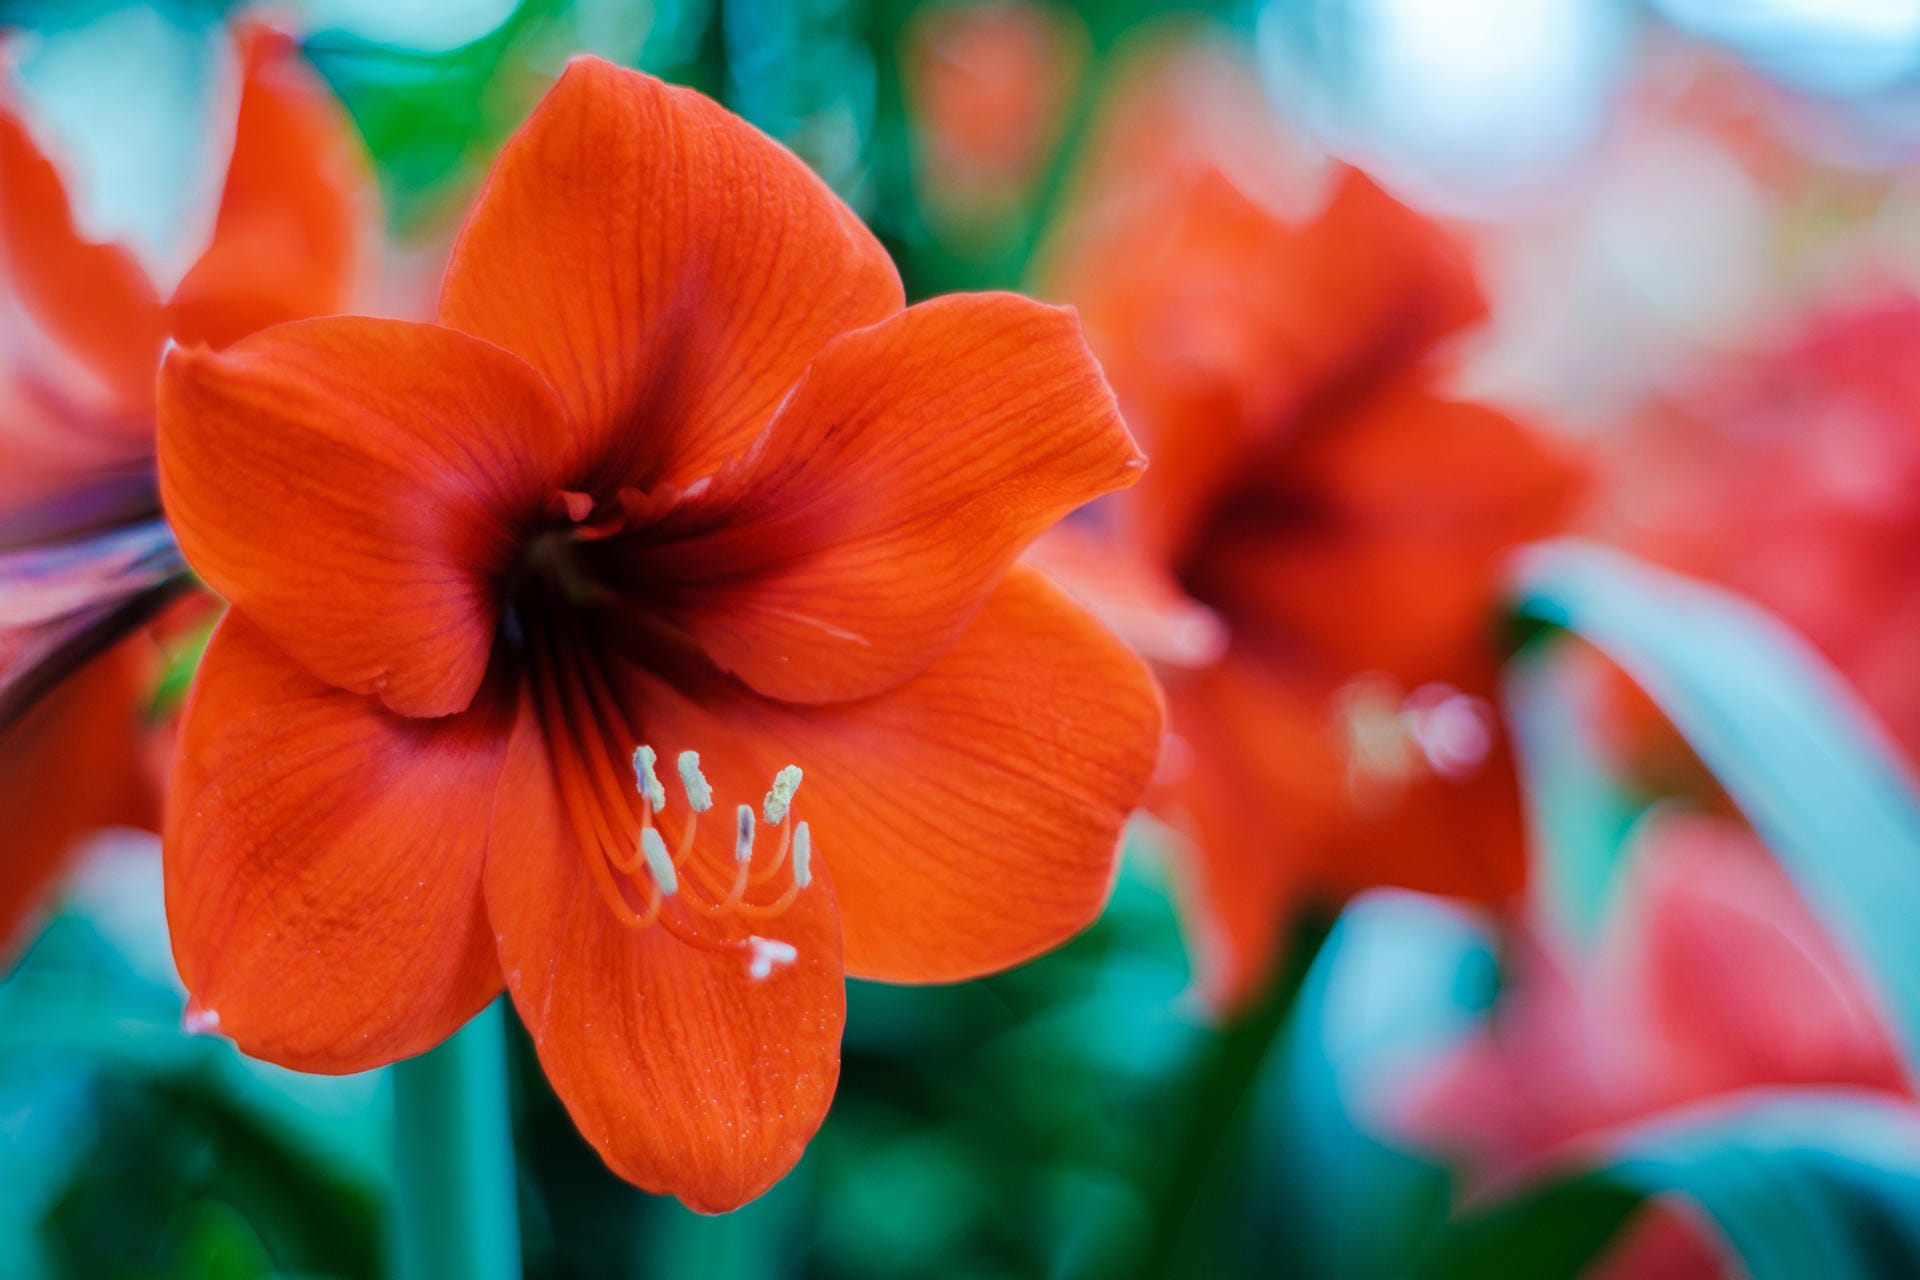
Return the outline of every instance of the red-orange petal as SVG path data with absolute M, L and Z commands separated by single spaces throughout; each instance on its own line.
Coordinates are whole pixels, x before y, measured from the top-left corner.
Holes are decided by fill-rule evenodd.
M 0 877 L 0 951 L 10 956 L 82 837 L 97 828 L 118 824 L 150 826 L 157 822 L 157 788 L 144 763 L 142 714 L 145 689 L 153 664 L 152 645 L 143 637 L 133 637 L 71 676 L 0 733 L 0 832 L 5 832 L 5 871 Z
M 456 717 L 424 722 L 393 715 L 376 701 L 322 684 L 275 648 L 246 617 L 230 612 L 208 648 L 183 722 L 164 838 L 167 913 L 176 962 L 198 1018 L 255 1056 L 308 1072 L 360 1071 L 432 1048 L 492 999 L 502 985 L 482 900 L 481 877 L 509 719 L 492 701 Z
M 791 701 L 837 701 L 874 694 L 923 670 L 960 635 L 1026 544 L 1076 506 L 1135 481 L 1144 466 L 1072 313 L 1004 293 L 943 297 L 836 340 L 825 349 L 762 438 L 698 497 L 667 517 L 661 538 L 624 567 L 635 589 L 653 591 L 720 665 L 763 694 Z
M 1464 244 L 1445 228 L 1393 199 L 1357 170 L 1314 162 L 1312 146 L 1282 127 L 1249 60 L 1206 42 L 1175 42 L 1120 62 L 1088 144 L 1082 184 L 1041 264 L 1045 296 L 1080 306 L 1094 348 L 1105 364 L 1133 430 L 1155 463 L 1150 480 L 1122 503 L 1148 553 L 1174 560 L 1184 557 L 1207 514 L 1241 479 L 1258 450 L 1297 431 L 1314 409 L 1387 370 L 1422 359 L 1440 339 L 1479 319 L 1484 311 Z
M 1358 767 L 1342 734 L 1339 690 L 1293 669 L 1280 657 L 1235 651 L 1213 668 L 1169 675 L 1172 745 L 1154 810 L 1184 833 L 1179 878 L 1202 991 L 1217 1007 L 1230 1010 L 1257 996 L 1271 977 L 1287 932 L 1309 905 L 1332 907 L 1371 887 L 1406 888 L 1499 907 L 1510 903 L 1526 877 L 1523 815 L 1510 749 L 1493 723 L 1485 757 L 1451 778 L 1419 765 L 1402 777 L 1375 776 Z M 1489 687 L 1471 684 L 1460 693 L 1488 700 Z
M 845 1004 L 839 920 L 830 883 L 821 874 L 784 915 L 752 927 L 795 948 L 796 960 L 756 980 L 744 955 L 695 950 L 657 924 L 638 931 L 620 925 L 595 888 L 561 806 L 550 745 L 530 709 L 523 712 L 509 749 L 486 869 L 487 903 L 510 993 L 536 1045 L 544 1072 L 580 1130 L 615 1172 L 651 1192 L 671 1194 L 703 1213 L 730 1210 L 763 1192 L 791 1168 L 824 1118 L 837 1083 Z M 706 825 L 723 831 L 731 863 L 731 815 L 716 812 Z M 737 923 L 725 931 L 697 923 L 735 940 L 749 931 Z
M 465 708 L 481 681 L 495 637 L 500 586 L 546 493 L 559 486 L 572 454 L 559 403 L 539 375 L 507 352 L 457 331 L 408 322 L 342 317 L 275 326 L 220 352 L 176 349 L 162 369 L 159 450 L 162 499 L 192 567 L 293 657 L 330 684 L 377 696 L 396 712 L 442 716 Z
M 1578 494 L 1582 475 L 1569 453 L 1515 420 L 1486 406 L 1444 399 L 1414 372 L 1388 380 L 1348 411 L 1312 425 L 1312 435 L 1270 463 L 1260 483 L 1271 486 L 1271 495 L 1242 503 L 1218 521 L 1188 569 L 1192 589 L 1249 633 L 1272 638 L 1337 672 L 1388 671 L 1408 683 L 1463 679 L 1483 670 L 1498 644 L 1499 596 L 1513 549 L 1553 531 Z
M 876 322 L 904 305 L 899 277 L 882 247 L 844 204 L 792 154 L 702 95 L 587 57 L 577 58 L 504 151 L 457 244 L 442 294 L 442 320 L 516 351 L 551 379 L 581 430 L 606 454 L 606 477 L 647 485 L 691 482 L 753 440 L 820 347 L 839 332 Z
M 832 869 L 846 931 L 848 969 L 858 976 L 905 982 L 955 981 L 1004 969 L 1062 943 L 1096 918 L 1112 886 L 1122 829 L 1146 785 L 1158 752 L 1162 714 L 1157 689 L 1142 662 L 1034 570 L 1016 568 L 957 642 L 924 673 L 896 688 L 857 703 L 816 706 L 768 701 L 736 685 L 675 691 L 649 681 L 643 716 L 664 750 L 697 749 L 718 793 L 757 801 L 778 768 L 795 763 L 805 771 L 794 812 L 809 823 L 818 860 Z
M 153 285 L 131 254 L 121 246 L 87 242 L 76 229 L 67 193 L 58 172 L 4 103 L 0 103 L 0 273 L 18 296 L 29 318 L 87 369 L 112 399 L 116 411 L 142 417 L 152 408 L 154 375 L 166 336 L 165 313 Z
M 181 343 L 224 346 L 268 324 L 342 311 L 356 278 L 364 232 L 370 227 L 372 178 L 347 115 L 287 37 L 257 25 L 241 36 L 244 78 L 231 160 L 211 244 L 176 290 L 170 306 L 174 337 Z
M 1149 807 L 1169 825 L 1176 895 L 1201 997 L 1214 1007 L 1231 1013 L 1257 997 L 1273 978 L 1284 940 L 1315 892 L 1316 850 L 1325 846 L 1339 796 L 1340 776 L 1320 718 L 1283 680 L 1231 653 L 1223 662 L 1203 670 L 1168 673 L 1169 734 L 1167 752 Z

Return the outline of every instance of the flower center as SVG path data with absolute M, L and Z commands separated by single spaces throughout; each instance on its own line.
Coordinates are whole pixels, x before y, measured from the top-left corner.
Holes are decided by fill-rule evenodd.
M 1335 696 L 1334 731 L 1346 757 L 1348 798 L 1364 811 L 1390 806 L 1405 787 L 1427 776 L 1454 783 L 1468 783 L 1480 773 L 1494 748 L 1498 720 L 1486 701 L 1436 681 L 1405 694 L 1397 682 L 1381 674 L 1363 675 L 1343 686 Z
M 641 932 L 655 928 L 698 950 L 739 955 L 754 978 L 764 978 L 798 958 L 794 945 L 758 931 L 787 912 L 811 882 L 811 830 L 792 813 L 802 771 L 791 764 L 776 773 L 758 816 L 747 803 L 735 806 L 730 858 L 715 854 L 727 844 L 700 831 L 715 799 L 695 751 L 681 751 L 676 762 L 685 810 L 676 818 L 669 815 L 668 793 L 655 772 L 660 756 L 633 731 L 602 662 L 605 654 L 576 629 L 574 612 L 550 599 L 545 609 L 529 610 L 529 674 L 560 797 L 588 874 L 604 904 L 621 926 Z

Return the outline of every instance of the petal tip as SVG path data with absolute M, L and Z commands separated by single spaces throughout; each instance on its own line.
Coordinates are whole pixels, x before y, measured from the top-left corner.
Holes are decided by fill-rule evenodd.
M 197 998 L 190 998 L 182 1017 L 181 1028 L 184 1034 L 191 1036 L 202 1036 L 215 1034 L 219 1028 L 221 1019 L 218 1011 L 201 1003 Z

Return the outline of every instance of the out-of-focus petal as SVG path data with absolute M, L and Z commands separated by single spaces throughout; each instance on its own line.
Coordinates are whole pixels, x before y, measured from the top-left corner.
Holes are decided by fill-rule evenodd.
M 0 101 L 0 264 L 7 286 L 17 292 L 31 320 L 96 377 L 118 411 L 140 419 L 151 412 L 155 371 L 167 333 L 165 312 L 154 287 L 131 253 L 119 246 L 90 243 L 79 235 L 60 174 L 4 103 Z
M 109 825 L 155 826 L 158 821 L 158 795 L 145 766 L 142 748 L 144 698 L 154 663 L 151 646 L 137 636 L 112 650 L 67 679 L 16 722 L 0 730 L 0 831 L 5 831 L 4 856 L 0 858 L 0 946 L 10 951 L 22 941 L 22 930 L 41 909 L 68 857 L 88 832 Z
M 1498 647 L 1500 594 L 1512 550 L 1553 530 L 1579 493 L 1582 473 L 1565 452 L 1508 417 L 1484 406 L 1440 398 L 1413 374 L 1390 380 L 1339 419 L 1321 425 L 1214 518 L 1205 556 L 1189 568 L 1188 585 L 1198 597 L 1231 617 L 1243 638 L 1282 645 L 1340 672 L 1384 671 L 1408 683 L 1441 680 L 1464 684 L 1476 677 Z
M 244 78 L 232 156 L 211 244 L 179 285 L 169 305 L 174 338 L 181 343 L 223 346 L 270 324 L 344 310 L 359 267 L 362 237 L 370 222 L 372 178 L 347 115 L 287 37 L 257 25 L 242 35 Z

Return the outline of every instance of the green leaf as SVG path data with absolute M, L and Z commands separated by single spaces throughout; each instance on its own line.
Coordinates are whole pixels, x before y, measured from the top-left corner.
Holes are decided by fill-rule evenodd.
M 1920 800 L 1912 772 L 1875 718 L 1821 656 L 1769 614 L 1723 590 L 1664 571 L 1616 551 L 1571 541 L 1535 548 L 1522 572 L 1522 612 L 1576 632 L 1616 661 L 1656 701 L 1732 797 L 1831 929 L 1880 984 L 1909 1063 L 1920 1062 Z
M 1509 664 L 1503 683 L 1503 701 L 1516 744 L 1530 828 L 1538 850 L 1535 860 L 1536 894 L 1565 935 L 1583 946 L 1591 942 L 1604 918 L 1628 837 L 1646 807 L 1616 774 L 1580 717 L 1580 708 L 1591 696 L 1594 670 L 1569 661 L 1565 649 L 1524 650 Z
M 1476 1023 L 1494 993 L 1495 957 L 1483 928 L 1467 913 L 1436 899 L 1404 892 L 1380 891 L 1364 895 L 1346 908 L 1306 978 L 1294 1016 L 1263 1070 L 1252 1125 L 1256 1157 L 1247 1181 L 1256 1198 L 1240 1225 L 1245 1257 L 1286 1257 L 1301 1280 L 1385 1280 L 1404 1276 L 1432 1234 L 1442 1228 L 1452 1194 L 1446 1169 L 1377 1135 L 1365 1100 L 1382 1095 L 1408 1062 L 1424 1060 Z M 1534 1273 L 1494 1270 L 1482 1275 Z
M 1604 1160 L 1457 1222 L 1413 1273 L 1424 1280 L 1504 1274 L 1573 1279 L 1644 1196 L 1679 1195 L 1705 1212 L 1753 1280 L 1868 1280 L 1920 1274 L 1920 1112 L 1909 1101 L 1859 1090 L 1780 1087 L 1732 1093 L 1611 1134 Z
M 1643 1192 L 1602 1175 L 1584 1174 L 1533 1188 L 1484 1210 L 1450 1222 L 1412 1272 L 1414 1280 L 1477 1280 L 1490 1276 L 1525 1277 L 1529 1280 L 1578 1280 L 1646 1201 Z

